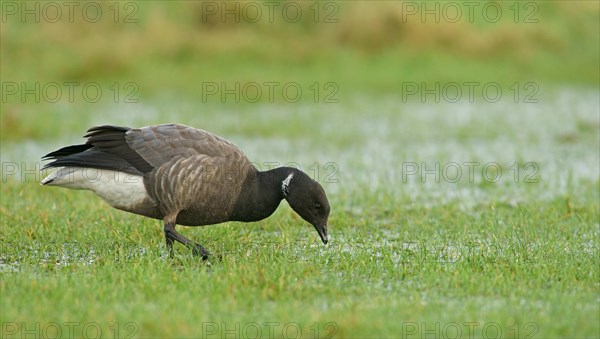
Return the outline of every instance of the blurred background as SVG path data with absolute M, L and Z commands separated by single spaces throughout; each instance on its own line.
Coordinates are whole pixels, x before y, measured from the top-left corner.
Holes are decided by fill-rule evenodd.
M 233 2 L 195 1 L 128 1 L 66 4 L 62 2 L 3 2 L 0 28 L 3 93 L 1 122 L 2 140 L 52 137 L 72 132 L 95 121 L 90 115 L 89 101 L 79 91 L 90 82 L 100 84 L 103 94 L 93 108 L 104 102 L 103 111 L 115 110 L 109 103 L 123 104 L 132 99 L 138 99 L 138 108 L 128 107 L 133 112 L 148 104 L 162 113 L 161 103 L 167 102 L 170 107 L 165 117 L 183 110 L 175 105 L 184 103 L 238 105 L 233 94 L 223 99 L 208 84 L 224 82 L 230 89 L 252 83 L 261 85 L 263 93 L 255 100 L 254 88 L 247 88 L 249 100 L 240 99 L 240 104 L 289 103 L 281 94 L 270 99 L 264 82 L 299 83 L 304 92 L 298 101 L 315 102 L 315 90 L 308 87 L 318 82 L 317 103 L 323 103 L 329 93 L 339 102 L 358 95 L 401 97 L 404 83 L 493 82 L 509 85 L 516 82 L 542 84 L 542 92 L 552 87 L 576 86 L 597 87 L 599 80 L 599 50 L 598 3 L 594 1 L 482 2 L 475 5 L 469 2 L 361 1 L 237 1 Z M 33 89 L 39 82 L 41 98 L 23 94 L 22 82 Z M 76 82 L 74 99 L 69 101 L 66 82 Z M 56 82 L 64 93 L 56 100 L 55 87 L 43 87 Z M 61 114 L 78 106 L 69 118 Z M 202 115 L 202 104 L 195 111 Z M 16 93 L 12 83 L 20 84 Z
M 136 126 L 176 122 L 203 128 L 235 141 L 256 162 L 297 163 L 306 170 L 317 161 L 313 175 L 322 182 L 330 174 L 329 191 L 362 187 L 375 193 L 406 194 L 412 199 L 426 191 L 438 199 L 464 198 L 463 193 L 480 202 L 481 196 L 503 196 L 496 190 L 488 190 L 485 179 L 475 185 L 463 176 L 459 183 L 423 179 L 419 174 L 407 178 L 405 164 L 445 162 L 498 162 L 506 175 L 517 161 L 522 168 L 530 161 L 541 165 L 544 185 L 537 185 L 531 196 L 544 196 L 549 188 L 567 193 L 566 177 L 597 181 L 598 158 L 593 146 L 598 141 L 599 31 L 599 3 L 594 1 L 484 2 L 440 1 L 227 1 L 3 2 L 0 31 L 2 77 L 1 136 L 3 161 L 38 163 L 40 156 L 61 145 L 80 142 L 84 131 L 92 125 L 109 124 Z M 532 191 L 518 180 L 507 186 L 506 200 L 522 199 L 521 190 Z M 356 186 L 335 185 L 340 182 L 351 183 Z M 400 191 L 390 188 L 402 182 Z

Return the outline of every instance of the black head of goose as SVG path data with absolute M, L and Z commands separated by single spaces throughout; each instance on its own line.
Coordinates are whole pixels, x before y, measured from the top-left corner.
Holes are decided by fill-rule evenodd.
M 107 125 L 90 128 L 85 136 L 86 144 L 68 146 L 47 154 L 43 159 L 52 161 L 43 168 L 59 168 L 40 182 L 45 185 L 92 191 L 112 206 L 118 209 L 152 218 L 163 220 L 166 243 L 171 256 L 173 252 L 173 242 L 177 241 L 193 249 L 194 253 L 206 259 L 209 253 L 200 245 L 186 238 L 175 231 L 175 225 L 198 226 L 215 224 L 228 221 L 248 222 L 261 220 L 271 215 L 283 199 L 305 220 L 314 226 L 324 244 L 328 244 L 327 225 L 330 208 L 326 195 L 320 184 L 298 169 L 287 167 L 276 168 L 268 171 L 258 171 L 241 150 L 231 143 L 209 132 L 178 124 L 165 124 L 134 129 Z

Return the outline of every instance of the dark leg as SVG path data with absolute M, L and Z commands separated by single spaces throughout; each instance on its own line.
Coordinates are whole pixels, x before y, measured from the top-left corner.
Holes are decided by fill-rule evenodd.
M 174 257 L 173 245 L 174 241 L 173 239 L 168 236 L 167 237 L 166 225 L 165 228 L 165 235 L 166 245 L 169 252 L 169 257 L 172 258 Z
M 194 255 L 201 256 L 203 260 L 208 259 L 209 252 L 205 248 L 199 244 L 190 240 L 178 233 L 175 229 L 175 223 L 171 223 L 167 222 L 164 226 L 165 237 L 167 246 L 171 257 L 173 256 L 173 242 L 176 241 L 184 245 L 189 248 L 191 248 Z

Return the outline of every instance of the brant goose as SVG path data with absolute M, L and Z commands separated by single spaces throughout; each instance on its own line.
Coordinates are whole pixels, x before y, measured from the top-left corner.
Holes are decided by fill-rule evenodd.
M 43 156 L 44 160 L 54 160 L 43 168 L 59 168 L 41 181 L 42 185 L 89 190 L 99 196 L 114 208 L 152 218 L 163 220 L 166 243 L 169 253 L 173 256 L 173 242 L 177 241 L 192 249 L 194 254 L 207 258 L 209 253 L 200 245 L 186 238 L 175 230 L 175 225 L 199 226 L 231 221 L 251 222 L 265 219 L 274 212 L 282 200 L 286 199 L 292 209 L 316 229 L 323 243 L 327 245 L 327 224 L 330 208 L 326 195 L 321 185 L 296 168 L 282 167 L 266 171 L 258 171 L 241 150 L 231 143 L 206 131 L 179 124 L 164 124 L 139 128 L 118 127 L 109 125 L 93 127 L 87 131 L 85 144 L 68 146 Z

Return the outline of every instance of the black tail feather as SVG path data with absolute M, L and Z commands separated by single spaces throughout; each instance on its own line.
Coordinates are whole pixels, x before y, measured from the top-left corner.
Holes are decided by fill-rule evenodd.
M 109 153 L 104 152 L 94 148 L 87 148 L 85 151 L 55 158 L 55 160 L 45 165 L 42 169 L 71 166 L 76 167 L 93 168 L 117 171 L 135 175 L 143 175 L 143 173 L 141 172 L 125 160 Z
M 41 159 L 46 160 L 54 160 L 43 167 L 42 169 L 57 167 L 70 166 L 114 170 L 128 173 L 136 175 L 141 175 L 153 169 L 139 154 L 129 147 L 124 134 L 131 128 L 106 125 L 104 126 L 96 126 L 89 129 L 84 137 L 88 139 L 85 144 L 67 146 L 47 154 Z
M 56 159 L 60 159 L 60 158 L 75 154 L 80 153 L 92 147 L 92 145 L 90 144 L 82 144 L 80 145 L 73 145 L 64 147 L 58 150 L 52 152 L 42 157 L 43 160 Z

